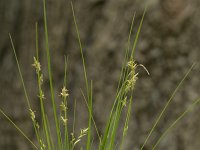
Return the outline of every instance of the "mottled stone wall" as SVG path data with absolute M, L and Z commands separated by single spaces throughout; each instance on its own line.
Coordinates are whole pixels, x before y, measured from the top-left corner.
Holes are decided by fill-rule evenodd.
M 114 98 L 115 93 L 125 50 L 124 50 L 128 35 L 133 13 L 136 12 L 136 20 L 134 26 L 134 36 L 144 9 L 145 5 L 148 5 L 148 10 L 144 21 L 135 56 L 137 62 L 142 63 L 149 71 L 151 75 L 149 77 L 141 67 L 138 71 L 140 72 L 138 81 L 135 89 L 133 111 L 129 128 L 129 132 L 124 149 L 138 149 L 144 141 L 146 136 L 164 105 L 185 73 L 193 63 L 199 61 L 200 53 L 200 2 L 196 0 L 116 0 L 76 0 L 74 4 L 85 56 L 89 78 L 94 81 L 94 117 L 97 121 L 97 126 L 101 129 L 103 129 L 106 118 Z M 21 66 L 33 107 L 38 110 L 39 104 L 37 98 L 36 77 L 33 69 L 31 66 L 35 52 L 35 22 L 38 21 L 39 27 L 39 41 L 40 55 L 44 76 L 44 83 L 46 95 L 46 105 L 50 107 L 49 91 L 48 84 L 48 76 L 45 70 L 46 66 L 44 42 L 42 0 L 0 0 L 0 99 L 0 106 L 13 120 L 18 125 L 33 139 L 35 138 L 24 97 L 23 90 L 19 77 L 9 38 L 8 33 L 12 34 Z M 58 94 L 62 86 L 64 71 L 64 55 L 69 55 L 68 86 L 70 90 L 69 109 L 73 107 L 73 101 L 77 98 L 77 129 L 84 126 L 87 118 L 87 110 L 80 92 L 80 88 L 84 89 L 84 80 L 80 54 L 73 22 L 72 14 L 70 6 L 70 1 L 59 1 L 47 0 L 47 12 L 53 72 L 56 99 L 59 103 Z M 195 109 L 184 118 L 164 139 L 159 145 L 159 149 L 165 150 L 194 150 L 200 147 L 199 141 L 200 135 L 199 107 L 195 107 Z M 147 144 L 145 149 L 151 149 L 151 147 L 164 130 L 186 109 L 193 100 L 199 96 L 200 85 L 199 76 L 199 64 L 197 66 L 181 88 Z M 0 149 L 5 150 L 20 150 L 31 149 L 25 139 L 1 116 L 0 119 Z M 72 112 L 70 112 L 71 117 L 68 119 L 72 119 Z

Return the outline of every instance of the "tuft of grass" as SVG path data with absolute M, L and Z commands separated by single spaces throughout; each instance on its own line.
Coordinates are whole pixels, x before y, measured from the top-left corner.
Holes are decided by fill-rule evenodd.
M 56 107 L 54 86 L 51 67 L 51 59 L 48 35 L 46 8 L 46 1 L 43 0 L 44 27 L 46 55 L 47 64 L 48 68 L 49 86 L 51 94 L 51 101 L 54 118 L 54 125 L 50 125 L 49 121 L 50 119 L 47 113 L 44 101 L 48 101 L 45 97 L 43 89 L 43 78 L 42 67 L 40 63 L 38 41 L 39 40 L 38 33 L 38 25 L 36 22 L 36 44 L 36 55 L 33 60 L 34 61 L 32 65 L 35 69 L 37 79 L 40 107 L 41 112 L 40 113 L 42 122 L 40 125 L 36 118 L 36 113 L 31 107 L 31 102 L 28 95 L 18 59 L 13 41 L 11 35 L 9 35 L 13 51 L 15 57 L 20 78 L 23 88 L 30 116 L 38 143 L 33 143 L 29 137 L 6 115 L 2 109 L 0 109 L 0 113 L 15 127 L 36 150 L 74 150 L 79 143 L 85 138 L 84 149 L 88 150 L 92 150 L 93 135 L 96 134 L 99 141 L 98 150 L 112 150 L 118 148 L 122 150 L 125 139 L 127 134 L 133 102 L 133 93 L 138 76 L 137 67 L 143 67 L 149 76 L 148 70 L 141 64 L 136 64 L 134 56 L 139 37 L 146 12 L 146 9 L 145 9 L 133 42 L 131 40 L 135 14 L 133 16 L 126 47 L 125 54 L 117 89 L 116 95 L 105 126 L 105 129 L 101 135 L 98 130 L 93 115 L 93 81 L 88 79 L 87 70 L 83 53 L 83 47 L 81 41 L 75 14 L 73 4 L 71 1 L 71 6 L 75 29 L 77 36 L 83 68 L 86 91 L 86 94 L 81 90 L 88 112 L 88 126 L 80 130 L 78 137 L 75 133 L 76 113 L 76 99 L 74 102 L 74 108 L 73 127 L 72 131 L 69 130 L 68 115 L 68 98 L 70 95 L 70 89 L 67 88 L 67 71 L 68 57 L 64 56 L 64 75 L 63 86 L 59 95 L 61 100 L 60 105 Z M 142 150 L 148 141 L 151 135 L 155 129 L 175 95 L 195 65 L 194 63 L 187 72 L 174 91 L 159 115 L 140 149 Z M 186 109 L 163 133 L 158 139 L 152 147 L 152 149 L 155 149 L 165 135 L 196 105 L 200 102 L 199 98 L 193 102 L 191 106 Z M 122 136 L 120 140 L 117 140 L 118 129 L 121 124 L 123 124 Z M 121 121 L 123 111 L 125 111 L 125 122 Z M 52 133 L 56 133 L 55 139 L 52 134 Z M 95 129 L 96 133 L 92 133 L 93 129 Z M 133 44 L 131 49 L 131 43 Z

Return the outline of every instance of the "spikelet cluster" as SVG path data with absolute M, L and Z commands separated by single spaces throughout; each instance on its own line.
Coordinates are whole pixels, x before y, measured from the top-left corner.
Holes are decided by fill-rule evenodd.
M 150 75 L 148 71 L 145 66 L 141 64 L 137 64 L 133 61 L 129 61 L 127 64 L 129 71 L 128 78 L 126 82 L 125 91 L 128 92 L 134 89 L 135 85 L 136 82 L 138 78 L 138 74 L 140 73 L 136 72 L 136 68 L 138 67 L 142 67 L 147 73 L 149 75 Z
M 33 62 L 32 66 L 35 67 L 37 73 L 39 73 L 41 70 L 41 66 L 39 61 L 34 57 L 34 64 Z
M 61 89 L 60 97 L 61 96 L 62 97 L 62 101 L 60 105 L 61 114 L 60 118 L 62 123 L 64 124 L 62 125 L 67 125 L 67 119 L 68 121 L 66 113 L 67 111 L 67 98 L 69 95 L 68 91 L 65 86 Z
M 44 144 L 43 140 L 40 139 L 39 143 L 40 141 L 40 148 L 41 150 L 45 150 L 46 149 L 46 145 Z
M 88 131 L 88 128 L 84 128 L 83 130 L 82 128 L 80 134 L 77 139 L 75 138 L 74 133 L 71 133 L 72 138 L 71 143 L 72 147 L 73 147 L 78 143 L 79 143 L 84 136 L 87 135 Z
M 45 99 L 44 92 L 43 92 L 41 87 L 43 83 L 43 74 L 41 72 L 41 66 L 39 61 L 34 57 L 34 63 L 31 65 L 35 68 L 38 78 L 39 92 L 39 96 L 40 100 Z
M 134 89 L 136 81 L 138 78 L 138 73 L 136 73 L 136 69 L 138 65 L 133 61 L 129 61 L 127 65 L 129 69 L 128 79 L 127 79 L 125 87 L 125 91 L 128 92 Z
M 35 69 L 37 75 L 39 92 L 39 96 L 38 96 L 41 102 L 42 102 L 43 99 L 45 99 L 44 93 L 42 89 L 43 79 L 43 75 L 41 71 L 41 66 L 39 61 L 34 56 L 34 63 L 32 65 Z M 39 124 L 36 119 L 35 116 L 35 111 L 34 111 L 30 109 L 29 108 L 30 114 L 31 120 L 32 120 L 34 125 L 36 128 L 36 132 L 38 133 L 40 132 L 39 128 Z M 42 138 L 41 137 L 37 137 L 39 138 L 40 149 L 42 150 L 46 150 L 46 145 L 44 143 Z
M 31 109 L 29 109 L 31 119 L 34 123 L 35 119 L 35 111 L 34 111 Z

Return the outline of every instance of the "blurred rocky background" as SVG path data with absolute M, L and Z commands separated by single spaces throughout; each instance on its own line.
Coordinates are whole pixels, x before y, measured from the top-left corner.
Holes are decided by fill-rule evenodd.
M 133 40 L 145 6 L 148 5 L 148 10 L 146 15 L 137 47 L 135 57 L 137 62 L 143 64 L 150 72 L 150 76 L 142 69 L 138 69 L 139 73 L 139 79 L 135 88 L 133 110 L 127 138 L 123 150 L 137 150 L 142 145 L 156 118 L 177 85 L 190 66 L 195 62 L 199 62 L 200 54 L 200 0 L 79 0 L 75 0 L 74 5 L 84 51 L 89 78 L 94 81 L 94 117 L 97 123 L 98 129 L 103 129 L 116 92 L 117 84 L 124 55 L 126 43 L 133 14 L 136 12 L 136 20 L 134 25 Z M 37 20 L 39 27 L 39 41 L 40 55 L 44 77 L 44 85 L 46 98 L 45 103 L 51 116 L 48 82 L 48 77 L 46 69 L 46 60 L 44 44 L 43 15 L 42 0 L 0 0 L 0 106 L 5 112 L 33 141 L 35 137 L 28 111 L 14 56 L 12 50 L 8 34 L 11 33 L 15 46 L 33 108 L 37 110 L 39 106 L 36 81 L 36 76 L 32 65 L 35 52 L 35 23 Z M 56 99 L 59 103 L 59 92 L 62 86 L 64 71 L 64 55 L 69 56 L 68 81 L 68 87 L 70 95 L 69 102 L 70 118 L 72 122 L 74 98 L 77 100 L 77 122 L 76 126 L 78 133 L 80 127 L 86 127 L 87 111 L 84 101 L 81 95 L 80 88 L 84 89 L 84 81 L 82 65 L 69 0 L 47 0 L 47 11 L 49 34 Z M 161 134 L 200 94 L 200 78 L 199 65 L 197 65 L 185 82 L 171 104 L 146 146 L 145 150 L 151 149 L 156 140 Z M 200 115 L 199 105 L 182 120 L 175 127 L 162 141 L 159 145 L 157 149 L 166 150 L 198 150 L 200 146 Z M 0 114 L 0 150 L 25 150 L 32 149 L 29 144 L 4 117 Z

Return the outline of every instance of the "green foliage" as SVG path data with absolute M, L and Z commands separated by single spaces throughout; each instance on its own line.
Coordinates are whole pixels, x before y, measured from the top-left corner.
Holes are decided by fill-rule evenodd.
M 54 121 L 55 129 L 50 125 L 44 102 L 45 96 L 42 88 L 43 82 L 43 76 L 41 66 L 39 61 L 38 34 L 38 28 L 36 22 L 36 55 L 34 58 L 33 68 L 34 66 L 37 76 L 37 80 L 39 96 L 42 123 L 39 124 L 35 116 L 35 111 L 31 107 L 29 98 L 21 71 L 21 67 L 20 67 L 11 35 L 10 38 L 20 77 L 23 87 L 28 107 L 38 143 L 34 144 L 18 126 L 0 109 L 0 113 L 26 138 L 35 149 L 40 150 L 48 149 L 49 150 L 73 150 L 77 144 L 79 144 L 84 137 L 86 142 L 84 149 L 88 150 L 92 149 L 92 141 L 93 137 L 92 130 L 94 128 L 99 139 L 99 150 L 112 150 L 116 148 L 117 139 L 116 138 L 118 131 L 119 124 L 124 123 L 121 141 L 118 147 L 122 150 L 124 141 L 127 133 L 133 102 L 133 95 L 132 95 L 138 76 L 138 74 L 135 69 L 140 66 L 144 68 L 147 72 L 149 74 L 146 68 L 141 64 L 136 64 L 134 58 L 134 54 L 146 11 L 145 9 L 132 46 L 130 49 L 132 32 L 135 15 L 133 17 L 126 48 L 124 60 L 119 81 L 115 99 L 105 126 L 105 129 L 102 135 L 100 135 L 93 116 L 93 81 L 88 81 L 87 72 L 82 45 L 74 10 L 73 5 L 71 2 L 72 13 L 81 55 L 86 89 L 86 94 L 82 91 L 81 91 L 87 107 L 88 109 L 88 126 L 80 130 L 80 134 L 76 138 L 74 129 L 76 117 L 76 99 L 74 102 L 74 113 L 73 130 L 70 134 L 68 123 L 68 102 L 69 92 L 67 88 L 67 68 L 68 58 L 65 57 L 65 61 L 64 70 L 65 74 L 64 76 L 63 87 L 60 94 L 61 100 L 60 106 L 56 106 L 54 95 L 54 89 L 51 66 L 50 48 L 49 47 L 48 34 L 46 10 L 45 0 L 43 0 L 44 25 L 45 37 L 46 58 L 48 66 L 49 84 L 51 95 L 51 100 L 54 117 Z M 169 99 L 156 120 L 141 148 L 142 150 L 168 107 L 170 103 L 186 78 L 194 67 L 194 64 L 193 64 L 176 88 Z M 168 131 L 174 127 L 191 109 L 191 108 L 199 103 L 200 99 L 197 99 L 193 104 L 178 117 L 160 137 L 153 146 L 154 150 Z M 125 122 L 121 122 L 122 112 L 126 112 Z M 52 136 L 52 134 L 55 130 L 56 136 L 55 140 Z M 64 133 L 60 131 L 64 128 Z

